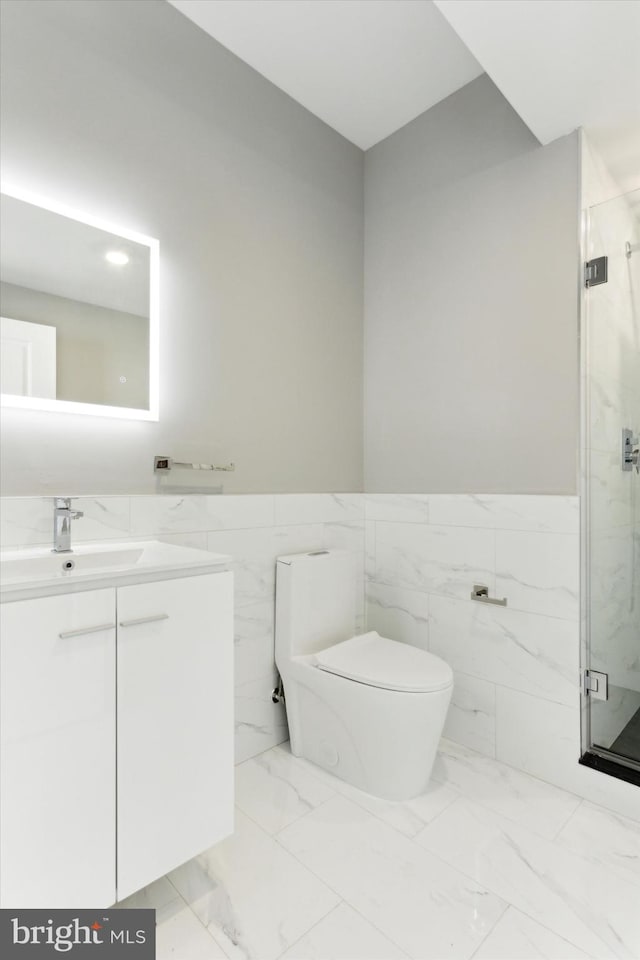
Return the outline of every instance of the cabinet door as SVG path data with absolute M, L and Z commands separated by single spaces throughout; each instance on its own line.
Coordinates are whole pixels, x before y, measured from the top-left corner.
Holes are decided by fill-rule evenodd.
M 118 590 L 118 822 L 118 900 L 125 897 L 221 840 L 233 830 L 233 651 L 232 573 L 220 573 L 124 587 Z
M 3 604 L 0 608 L 0 665 L 1 669 L 0 896 L 3 907 L 38 908 L 74 908 L 107 906 L 115 900 L 115 590 L 109 589 Z

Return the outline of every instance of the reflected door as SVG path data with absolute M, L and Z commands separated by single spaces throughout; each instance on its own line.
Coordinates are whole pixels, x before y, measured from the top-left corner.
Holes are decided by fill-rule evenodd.
M 56 327 L 2 317 L 0 321 L 0 393 L 12 395 L 56 399 Z

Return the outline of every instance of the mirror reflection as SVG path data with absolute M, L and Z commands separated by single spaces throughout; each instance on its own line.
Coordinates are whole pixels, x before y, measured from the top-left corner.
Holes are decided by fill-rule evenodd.
M 14 397 L 28 397 L 143 410 L 150 409 L 150 246 L 2 193 L 0 215 L 0 337 L 1 354 L 0 393 Z

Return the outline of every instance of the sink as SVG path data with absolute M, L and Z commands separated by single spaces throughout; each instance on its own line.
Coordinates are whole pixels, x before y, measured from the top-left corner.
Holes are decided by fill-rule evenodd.
M 232 559 L 228 556 L 198 549 L 153 541 L 90 544 L 79 545 L 69 553 L 55 553 L 46 548 L 10 551 L 0 554 L 0 598 L 2 602 L 39 596 L 46 596 L 86 589 L 167 578 L 168 575 L 177 577 L 207 572 L 226 567 Z

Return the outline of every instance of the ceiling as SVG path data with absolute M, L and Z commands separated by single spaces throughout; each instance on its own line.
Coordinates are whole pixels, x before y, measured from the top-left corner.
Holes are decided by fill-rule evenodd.
M 257 71 L 364 151 L 484 72 L 475 59 L 431 0 L 248 0 L 169 0 L 176 8 Z
M 42 292 L 139 316 L 149 316 L 149 248 L 143 245 L 2 193 L 0 197 L 0 277 L 2 281 Z M 126 252 L 130 262 L 124 266 L 117 266 L 106 261 L 104 255 L 110 251 Z
M 587 128 L 606 160 L 610 171 L 624 190 L 640 186 L 640 2 L 636 0 L 465 0 L 434 0 L 435 4 L 541 143 L 545 144 L 581 126 Z
M 485 71 L 542 144 L 584 125 L 591 133 L 623 190 L 638 186 L 640 162 L 640 0 L 169 0 L 179 11 L 346 138 L 366 150 Z

